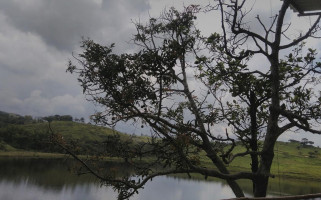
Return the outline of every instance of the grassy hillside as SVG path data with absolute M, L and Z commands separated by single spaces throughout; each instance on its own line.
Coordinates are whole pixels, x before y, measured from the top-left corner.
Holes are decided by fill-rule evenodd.
M 306 146 L 304 147 L 298 143 L 281 142 L 277 142 L 275 149 L 275 154 L 273 164 L 271 169 L 271 173 L 277 177 L 279 176 L 285 178 L 294 178 L 310 180 L 314 180 L 321 181 L 321 149 L 316 147 L 310 146 Z M 243 157 L 238 157 L 228 166 L 229 170 L 233 172 L 246 171 L 251 172 L 250 158 L 248 155 Z M 233 154 L 244 152 L 244 147 L 237 146 L 233 152 Z M 208 167 L 211 166 L 211 162 L 203 156 L 202 162 Z
M 38 123 L 16 124 L 7 124 L 4 126 L 0 127 L 0 150 L 4 151 L 25 150 L 29 151 L 52 152 L 58 152 L 62 153 L 62 150 L 51 144 L 49 140 L 51 135 L 48 122 L 36 122 Z M 54 133 L 62 136 L 63 140 L 68 143 L 72 143 L 77 149 L 78 153 L 83 154 L 90 154 L 99 151 L 103 148 L 103 142 L 111 136 L 118 134 L 121 140 L 131 140 L 134 138 L 129 135 L 120 133 L 108 128 L 83 123 L 79 123 L 71 121 L 51 121 L 51 127 Z M 137 137 L 135 141 L 140 142 L 146 140 L 146 137 Z
M 298 144 L 293 143 L 289 143 L 279 142 L 276 147 L 275 158 L 272 168 L 272 173 L 287 177 L 287 176 L 294 177 L 304 177 L 308 179 L 314 179 L 321 180 L 321 149 L 316 147 L 302 147 L 298 148 Z

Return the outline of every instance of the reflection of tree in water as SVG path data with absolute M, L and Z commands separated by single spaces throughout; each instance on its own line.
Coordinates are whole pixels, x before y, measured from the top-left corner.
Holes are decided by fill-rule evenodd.
M 320 182 L 316 181 L 308 181 L 293 179 L 280 179 L 280 186 L 279 183 L 279 179 L 277 178 L 273 178 L 275 179 L 271 179 L 271 183 L 269 186 L 268 190 L 268 194 L 274 196 L 283 196 L 279 194 L 295 195 L 312 194 L 321 192 L 321 186 Z M 193 174 L 191 177 L 180 175 L 170 176 L 178 179 L 182 179 L 202 182 L 207 181 L 219 183 L 223 186 L 228 186 L 226 182 L 226 181 L 216 178 L 212 178 L 210 177 L 206 180 L 204 180 L 204 177 Z M 250 181 L 246 180 L 238 180 L 240 181 L 236 181 L 239 183 L 246 194 L 251 194 L 248 196 L 253 196 L 252 188 L 252 184 Z
M 280 179 L 280 186 L 279 184 L 279 180 L 278 178 L 274 178 L 270 180 L 270 183 L 268 189 L 268 194 L 272 196 L 293 195 L 298 195 L 309 194 L 320 193 L 321 191 L 321 187 L 320 182 L 314 181 L 308 181 L 293 179 Z M 252 194 L 252 184 L 250 181 L 244 180 L 237 181 L 239 182 L 241 186 L 244 191 L 249 194 Z
M 4 180 L 19 183 L 26 180 L 38 186 L 46 188 L 61 189 L 65 186 L 72 187 L 78 184 L 91 184 L 95 183 L 99 184 L 98 180 L 89 174 L 77 175 L 75 170 L 77 166 L 76 162 L 69 159 L 36 159 L 32 158 L 24 159 L 10 159 L 6 158 L 4 159 L 0 159 L 0 180 Z M 105 166 L 105 170 L 109 170 L 114 171 L 117 169 L 116 175 L 124 175 L 124 173 L 128 173 L 128 169 L 125 164 L 106 162 L 101 162 L 100 164 Z
M 76 185 L 97 184 L 98 187 L 100 184 L 96 178 L 89 174 L 77 176 L 73 169 L 78 169 L 79 165 L 72 160 L 67 159 L 17 159 L 5 158 L 0 160 L 0 181 L 8 181 L 16 183 L 19 183 L 26 180 L 42 188 L 60 190 L 64 187 L 70 187 L 74 188 Z M 317 193 L 321 192 L 320 182 L 293 180 L 289 180 L 281 179 L 281 189 L 279 188 L 278 179 L 271 179 L 271 183 L 269 187 L 269 194 L 272 195 L 286 194 L 297 195 L 311 193 Z M 102 167 L 104 166 L 105 173 L 110 172 L 117 177 L 121 175 L 125 175 L 130 176 L 132 170 L 126 164 L 117 162 L 101 162 L 98 164 Z M 169 176 L 176 179 L 196 181 L 204 181 L 204 177 L 198 177 L 194 175 L 190 177 L 177 175 L 175 176 Z M 244 181 L 238 181 L 246 194 L 251 194 L 252 188 L 251 182 L 242 180 Z M 222 185 L 227 185 L 224 181 L 217 179 L 213 179 L 209 178 L 207 181 L 216 182 Z

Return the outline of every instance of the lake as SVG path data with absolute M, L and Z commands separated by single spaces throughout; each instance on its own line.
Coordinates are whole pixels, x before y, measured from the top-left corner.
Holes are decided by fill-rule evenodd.
M 72 173 L 67 169 L 71 166 L 65 162 L 67 161 L 52 159 L 14 159 L 2 158 L 0 161 L 0 200 L 115 200 L 117 196 L 115 192 L 110 188 L 103 186 L 93 177 L 89 175 L 77 176 Z M 159 177 L 154 179 L 146 185 L 145 189 L 141 190 L 139 194 L 130 199 L 135 200 L 193 200 L 197 199 L 202 200 L 211 200 L 227 198 L 234 198 L 233 194 L 229 187 L 224 182 L 206 181 L 169 177 Z M 291 194 L 295 195 L 299 194 L 314 193 L 321 192 L 321 183 L 308 181 L 300 181 L 273 180 L 269 190 L 270 196 L 276 194 Z M 251 185 L 249 182 L 242 182 L 242 186 L 249 194 Z

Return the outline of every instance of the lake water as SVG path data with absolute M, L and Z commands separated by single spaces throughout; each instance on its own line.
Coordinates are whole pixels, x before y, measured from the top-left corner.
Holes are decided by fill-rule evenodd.
M 115 192 L 111 189 L 100 185 L 98 181 L 93 177 L 89 176 L 77 176 L 68 171 L 68 165 L 61 160 L 31 159 L 0 159 L 0 200 L 115 200 L 117 196 Z M 202 200 L 211 200 L 227 198 L 234 198 L 233 193 L 227 185 L 222 182 L 207 181 L 203 181 L 170 177 L 158 177 L 147 183 L 145 189 L 141 190 L 139 194 L 130 199 L 137 200 L 193 200 L 197 199 Z M 282 193 L 291 194 L 300 194 L 321 192 L 321 184 L 310 182 L 286 181 L 282 180 L 281 182 L 277 181 L 272 183 L 270 189 L 270 195 Z M 250 191 L 250 184 L 244 182 L 242 185 L 244 189 Z

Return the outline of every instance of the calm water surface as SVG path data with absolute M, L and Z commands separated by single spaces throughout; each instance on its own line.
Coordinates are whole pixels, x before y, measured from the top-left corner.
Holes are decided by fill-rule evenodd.
M 0 159 L 0 200 L 115 200 L 117 196 L 115 192 L 111 189 L 100 185 L 96 179 L 90 176 L 76 176 L 67 170 L 67 164 L 60 160 L 30 159 L 22 159 L 17 160 L 11 159 Z M 229 187 L 223 183 L 211 181 L 202 181 L 169 177 L 159 177 L 148 183 L 145 188 L 137 195 L 130 199 L 137 200 L 193 200 L 197 199 L 202 200 L 213 200 L 217 199 L 230 198 L 234 197 Z M 270 196 L 276 193 L 297 194 L 312 193 L 321 192 L 321 183 L 290 181 L 277 182 L 272 184 L 274 187 L 270 188 Z M 250 183 L 242 183 L 244 189 L 250 191 Z

